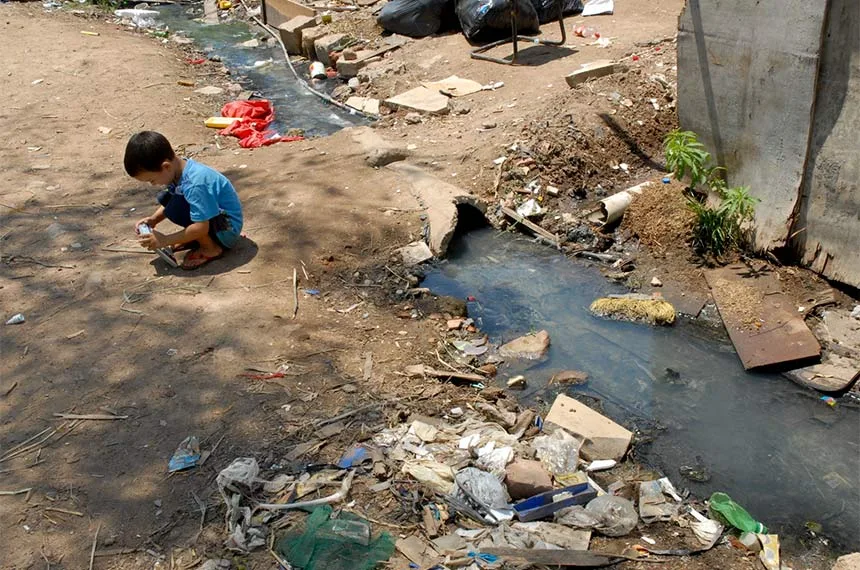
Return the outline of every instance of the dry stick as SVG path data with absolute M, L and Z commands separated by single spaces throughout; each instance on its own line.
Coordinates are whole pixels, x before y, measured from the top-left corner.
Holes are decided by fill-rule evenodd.
M 155 254 L 155 251 L 142 249 L 125 248 L 105 247 L 100 248 L 102 251 L 122 253 L 145 254 Z
M 126 415 L 121 416 L 106 414 L 71 414 L 55 413 L 54 416 L 62 419 L 81 420 L 95 420 L 99 421 L 104 420 L 122 420 L 130 418 Z
M 298 284 L 297 275 L 297 271 L 295 267 L 293 269 L 292 284 L 293 282 L 293 291 L 294 307 L 291 319 L 295 319 L 297 317 L 298 307 L 298 299 L 297 282 Z
M 52 429 L 53 428 L 49 427 L 44 430 L 15 446 L 6 451 L 3 455 L 9 454 L 22 447 L 28 444 Z
M 58 508 L 51 507 L 47 507 L 43 510 L 47 511 L 56 512 L 80 517 L 84 517 L 84 513 Z
M 7 454 L 0 458 L 0 463 L 8 460 L 33 450 L 39 447 L 48 440 L 55 435 L 59 428 L 59 427 L 53 429 L 49 434 L 40 441 L 29 446 L 12 451 L 8 452 Z
M 99 532 L 101 527 L 101 523 L 99 522 L 94 536 L 91 553 L 89 565 L 89 570 L 93 570 L 93 567 Z
M 317 422 L 315 427 L 319 428 L 324 426 L 366 411 L 383 406 L 389 403 L 393 403 L 401 399 L 396 399 L 394 400 L 388 400 L 364 406 L 329 419 Z
M 33 489 L 31 488 L 24 488 L 26 489 L 22 489 L 15 491 L 0 491 L 0 496 L 11 496 L 28 493 Z

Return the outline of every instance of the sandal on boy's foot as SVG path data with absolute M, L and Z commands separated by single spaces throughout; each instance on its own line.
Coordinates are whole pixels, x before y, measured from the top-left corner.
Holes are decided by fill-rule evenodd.
M 179 264 L 177 261 L 170 248 L 161 248 L 155 250 L 159 257 L 163 260 L 169 265 L 174 268 L 178 268 Z
M 178 245 L 176 246 L 172 246 L 169 248 L 174 254 L 180 252 L 184 251 L 195 250 L 199 248 L 199 243 L 193 241 L 187 243 Z
M 193 270 L 202 267 L 210 262 L 223 257 L 225 251 L 223 251 L 216 255 L 212 256 L 207 256 L 200 252 L 200 250 L 191 250 L 185 257 L 180 267 L 185 270 Z

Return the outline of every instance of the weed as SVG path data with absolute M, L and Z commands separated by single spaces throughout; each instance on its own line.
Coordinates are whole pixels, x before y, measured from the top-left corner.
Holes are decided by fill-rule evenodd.
M 690 131 L 682 131 L 676 129 L 668 133 L 664 141 L 664 147 L 667 166 L 674 174 L 677 180 L 681 180 L 688 174 L 690 178 L 690 187 L 695 189 L 698 185 L 708 180 L 718 173 L 715 168 L 709 168 L 708 164 L 711 159 L 711 155 L 705 149 L 703 144 L 698 141 L 696 134 Z
M 719 206 L 713 207 L 703 203 L 694 198 L 689 199 L 688 204 L 696 217 L 696 222 L 693 228 L 693 245 L 697 251 L 718 256 L 735 247 L 746 247 L 748 243 L 746 225 L 753 220 L 755 207 L 758 200 L 750 195 L 748 187 L 735 187 L 723 191 Z

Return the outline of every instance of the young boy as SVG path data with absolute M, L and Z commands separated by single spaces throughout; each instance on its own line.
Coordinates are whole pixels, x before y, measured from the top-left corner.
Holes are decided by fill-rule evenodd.
M 242 207 L 235 189 L 225 176 L 209 167 L 191 160 L 178 157 L 167 139 L 158 132 L 144 131 L 131 136 L 125 151 L 124 164 L 126 172 L 135 179 L 153 185 L 167 187 L 156 198 L 160 205 L 152 215 L 136 222 L 135 230 L 143 247 L 155 250 L 170 247 L 172 251 L 189 250 L 180 266 L 184 269 L 196 269 L 220 257 L 238 241 L 243 223 Z M 153 229 L 165 218 L 184 229 L 170 234 L 164 234 Z M 143 223 L 151 229 L 150 233 L 140 231 Z

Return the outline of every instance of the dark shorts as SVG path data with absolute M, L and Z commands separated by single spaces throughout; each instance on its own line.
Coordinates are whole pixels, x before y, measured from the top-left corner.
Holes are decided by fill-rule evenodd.
M 157 202 L 164 207 L 166 218 L 176 225 L 186 228 L 192 224 L 190 213 L 190 205 L 183 195 L 174 193 L 164 190 L 157 195 Z M 233 229 L 228 217 L 223 212 L 209 220 L 209 236 L 217 243 L 224 248 L 229 249 L 235 246 L 239 236 Z

